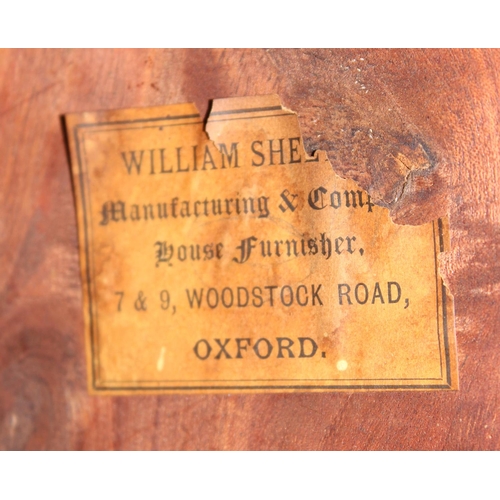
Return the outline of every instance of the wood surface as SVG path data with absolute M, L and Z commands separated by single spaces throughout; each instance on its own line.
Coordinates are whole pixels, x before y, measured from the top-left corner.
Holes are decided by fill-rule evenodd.
M 498 339 L 500 278 L 500 204 L 498 199 L 500 51 L 493 50 L 256 50 L 5 50 L 0 53 L 0 449 L 232 449 L 467 450 L 500 448 L 500 343 Z M 97 397 L 87 394 L 81 292 L 74 198 L 61 115 L 71 112 L 192 102 L 206 115 L 210 98 L 278 93 L 285 105 L 298 113 L 305 143 L 309 149 L 326 149 L 336 171 L 356 180 L 388 207 L 397 223 L 420 223 L 449 212 L 452 251 L 442 259 L 443 274 L 455 299 L 460 388 L 457 392 L 400 392 Z M 366 142 L 366 134 L 375 136 L 375 145 Z

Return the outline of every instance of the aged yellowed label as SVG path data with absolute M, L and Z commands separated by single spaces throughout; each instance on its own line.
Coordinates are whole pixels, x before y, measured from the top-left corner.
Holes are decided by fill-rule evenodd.
M 378 207 L 354 182 L 336 177 L 324 152 L 309 156 L 304 149 L 296 114 L 282 107 L 277 95 L 215 100 L 206 127 L 193 104 L 77 114 L 66 116 L 77 202 L 88 361 L 89 387 L 93 393 L 103 393 L 408 389 L 456 389 L 458 385 L 452 302 L 438 273 L 438 256 L 448 245 L 447 223 L 443 220 L 419 226 L 398 226 L 390 220 L 387 209 Z

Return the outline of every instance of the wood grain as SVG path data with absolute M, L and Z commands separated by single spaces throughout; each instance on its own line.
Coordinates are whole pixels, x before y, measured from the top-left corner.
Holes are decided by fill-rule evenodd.
M 500 51 L 492 50 L 105 50 L 5 50 L 0 52 L 0 411 L 0 449 L 500 449 L 499 346 L 498 342 L 500 277 L 500 205 L 498 199 Z M 193 101 L 205 115 L 211 98 L 278 93 L 284 104 L 298 113 L 307 147 L 326 149 L 337 172 L 352 177 L 378 197 L 398 223 L 418 223 L 449 212 L 452 250 L 443 260 L 443 271 L 455 299 L 460 388 L 455 394 L 426 392 L 112 397 L 92 397 L 87 395 L 76 223 L 70 171 L 61 118 L 64 113 Z M 369 148 L 365 134 L 375 136 L 375 146 Z M 402 153 L 407 171 L 393 158 Z

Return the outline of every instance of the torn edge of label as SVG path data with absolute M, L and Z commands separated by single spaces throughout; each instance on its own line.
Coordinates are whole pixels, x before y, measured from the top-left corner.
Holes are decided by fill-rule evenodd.
M 390 200 L 384 200 L 380 193 L 375 189 L 366 188 L 353 176 L 348 176 L 340 172 L 335 168 L 326 151 L 317 149 L 309 153 L 305 147 L 298 113 L 284 106 L 278 94 L 270 94 L 270 95 L 222 98 L 212 99 L 212 105 L 205 122 L 204 132 L 212 144 L 220 151 L 216 143 L 211 139 L 210 126 L 215 117 L 226 114 L 229 110 L 234 113 L 234 109 L 238 109 L 238 114 L 250 118 L 258 113 L 261 117 L 263 112 L 273 113 L 283 111 L 296 116 L 305 153 L 309 159 L 315 158 L 320 154 L 324 154 L 328 160 L 334 176 L 353 182 L 370 195 L 372 202 L 389 211 L 389 215 L 392 222 L 399 225 L 419 225 L 432 220 L 421 220 L 414 222 L 410 216 L 408 221 L 404 220 L 406 214 L 401 215 L 398 211 L 399 206 L 404 198 L 415 195 L 415 185 L 425 180 L 425 174 L 435 170 L 437 162 L 434 154 L 421 141 L 414 138 L 410 143 L 401 142 L 397 152 L 386 152 L 387 160 L 393 164 L 393 169 L 403 176 L 403 180 L 396 190 L 394 197 Z M 447 289 L 452 296 L 442 265 L 442 259 L 439 258 L 439 271 Z M 374 133 L 371 129 L 366 133 L 373 138 Z M 440 218 L 448 218 L 444 214 Z M 381 170 L 380 176 L 384 175 Z M 420 178 L 415 177 L 420 174 Z

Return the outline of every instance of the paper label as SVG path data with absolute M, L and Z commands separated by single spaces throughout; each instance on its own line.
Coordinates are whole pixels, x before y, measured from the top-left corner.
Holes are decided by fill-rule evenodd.
M 193 104 L 67 115 L 78 215 L 90 391 L 97 393 L 200 392 L 403 389 L 456 389 L 458 385 L 452 302 L 438 273 L 438 256 L 448 245 L 447 221 L 440 220 L 417 227 L 393 224 L 386 209 L 379 207 L 353 182 L 336 176 L 324 152 L 305 153 L 296 114 L 282 107 L 277 95 L 215 100 L 206 127 Z

